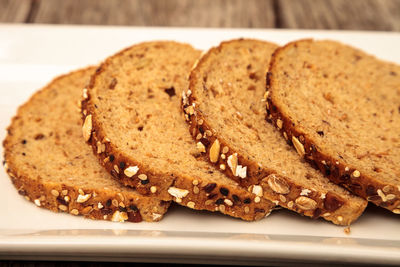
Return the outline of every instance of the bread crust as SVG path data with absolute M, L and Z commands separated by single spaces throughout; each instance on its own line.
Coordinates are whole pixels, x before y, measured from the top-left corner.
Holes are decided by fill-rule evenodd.
M 129 47 L 114 55 L 105 60 L 92 76 L 88 87 L 87 96 L 82 102 L 82 119 L 84 123 L 90 115 L 92 125 L 89 136 L 88 143 L 92 146 L 94 154 L 98 157 L 100 162 L 109 173 L 118 181 L 126 186 L 132 187 L 142 194 L 148 196 L 154 196 L 166 201 L 172 200 L 183 206 L 198 210 L 218 211 L 227 215 L 249 221 L 259 220 L 269 215 L 275 205 L 269 201 L 262 198 L 256 202 L 257 196 L 245 190 L 229 186 L 217 181 L 211 183 L 183 175 L 178 176 L 157 171 L 135 159 L 121 152 L 109 141 L 97 119 L 97 114 L 94 104 L 91 100 L 91 90 L 96 86 L 97 78 L 102 71 L 107 68 L 111 61 L 122 54 L 126 51 L 133 48 L 159 42 L 146 42 Z M 177 197 L 168 192 L 172 188 L 177 188 L 185 193 L 185 197 Z M 134 167 L 138 167 L 138 171 L 127 177 L 125 170 L 129 167 Z M 99 144 L 104 147 L 101 153 L 97 153 Z M 175 42 L 170 42 L 179 45 L 183 45 Z M 227 188 L 229 194 L 225 194 Z
M 20 129 L 16 122 L 17 118 L 28 115 L 24 113 L 24 108 L 29 105 L 33 104 L 36 98 L 40 98 L 39 94 L 49 91 L 61 80 L 73 75 L 83 75 L 95 70 L 94 66 L 60 76 L 56 78 L 46 86 L 34 94 L 24 105 L 19 108 L 10 125 L 7 129 L 7 136 L 3 142 L 4 152 L 4 158 L 3 165 L 12 182 L 19 194 L 29 201 L 31 201 L 41 208 L 45 208 L 54 212 L 66 212 L 73 215 L 82 215 L 87 218 L 101 220 L 139 222 L 144 221 L 151 222 L 160 221 L 171 203 L 146 197 L 142 197 L 138 198 L 138 195 L 124 192 L 117 192 L 110 189 L 97 190 L 90 187 L 79 187 L 69 183 L 46 182 L 30 176 L 30 173 L 20 167 L 15 161 L 16 155 L 12 154 L 13 148 L 13 133 Z M 157 212 L 152 211 L 153 206 L 157 208 Z M 82 196 L 90 196 L 86 201 Z M 143 210 L 142 207 L 147 207 L 149 210 Z
M 222 42 L 218 47 L 211 48 L 207 53 L 202 56 L 194 67 L 190 75 L 189 90 L 182 97 L 182 108 L 192 136 L 197 142 L 201 142 L 205 147 L 205 158 L 227 176 L 239 183 L 242 187 L 247 188 L 251 191 L 256 184 L 262 187 L 264 197 L 283 207 L 301 214 L 315 219 L 320 217 L 333 223 L 339 225 L 349 225 L 357 219 L 362 213 L 366 207 L 366 202 L 359 206 L 352 203 L 348 203 L 342 196 L 334 192 L 330 192 L 326 195 L 314 190 L 304 199 L 302 194 L 303 190 L 309 190 L 296 183 L 291 178 L 276 174 L 276 171 L 265 166 L 261 166 L 257 163 L 242 155 L 228 142 L 219 136 L 217 131 L 210 126 L 203 114 L 196 104 L 196 97 L 195 82 L 197 78 L 198 71 L 211 54 L 216 52 L 224 46 L 234 42 L 240 42 L 245 40 L 243 39 Z M 247 166 L 247 174 L 245 178 L 240 178 L 229 166 L 228 162 L 230 157 L 237 157 L 237 165 Z M 211 159 L 211 148 L 216 141 L 218 141 L 221 149 L 216 161 Z M 219 168 L 222 164 L 226 168 Z M 249 39 L 252 41 L 259 42 L 261 41 Z M 265 44 L 271 45 L 273 44 L 265 42 Z M 226 148 L 227 152 L 222 151 Z
M 290 145 L 294 146 L 292 140 L 298 140 L 304 148 L 305 153 L 304 156 L 305 160 L 318 169 L 333 182 L 344 187 L 353 193 L 379 206 L 389 210 L 396 214 L 400 214 L 400 190 L 399 185 L 385 183 L 376 179 L 368 173 L 360 172 L 356 166 L 344 162 L 341 158 L 332 156 L 317 149 L 316 142 L 289 119 L 289 115 L 285 112 L 285 108 L 279 105 L 275 98 L 273 89 L 274 84 L 278 82 L 274 78 L 273 72 L 276 70 L 276 62 L 280 53 L 289 47 L 295 46 L 301 42 L 313 42 L 312 38 L 289 43 L 284 46 L 277 49 L 274 53 L 271 60 L 269 70 L 266 76 L 267 104 L 267 113 L 266 120 L 276 126 L 278 119 L 283 123 L 279 130 Z M 388 194 L 396 195 L 393 199 L 385 201 Z M 384 190 L 384 188 L 390 188 L 390 190 Z

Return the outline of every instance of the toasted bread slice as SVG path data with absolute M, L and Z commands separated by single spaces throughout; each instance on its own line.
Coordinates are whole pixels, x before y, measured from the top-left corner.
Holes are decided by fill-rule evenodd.
M 308 161 L 315 165 L 335 183 L 342 185 L 354 193 L 396 214 L 400 214 L 400 173 L 399 169 L 400 155 L 400 65 L 382 61 L 355 48 L 332 41 L 301 40 L 284 46 L 275 52 L 272 60 L 268 77 L 268 93 L 269 113 L 274 123 L 280 125 L 280 129 Z
M 8 129 L 8 133 L 4 142 L 5 168 L 19 193 L 38 206 L 57 212 L 65 212 L 75 215 L 83 215 L 88 218 L 105 220 L 138 222 L 143 221 L 159 221 L 167 210 L 170 203 L 155 198 L 143 196 L 132 189 L 127 188 L 114 181 L 98 162 L 92 151 L 82 139 L 80 110 L 78 106 L 82 97 L 82 89 L 96 68 L 87 68 L 57 78 L 41 90 L 34 94 L 27 103 L 21 106 Z
M 87 99 L 81 104 L 84 118 L 83 129 L 84 135 L 107 170 L 119 181 L 125 185 L 134 187 L 142 194 L 159 197 L 164 200 L 173 200 L 181 205 L 198 210 L 220 211 L 222 213 L 247 220 L 254 220 L 262 218 L 269 214 L 274 204 L 242 188 L 202 160 L 189 133 L 180 108 L 180 96 L 183 90 L 188 84 L 187 80 L 190 69 L 201 53 L 188 45 L 174 42 L 147 42 L 130 47 L 105 60 L 93 77 L 87 91 Z
M 265 102 L 263 98 L 265 91 L 265 74 L 272 54 L 277 47 L 275 44 L 256 40 L 239 39 L 222 43 L 205 54 L 191 73 L 189 90 L 183 97 L 183 107 L 187 120 L 190 124 L 190 132 L 200 145 L 207 147 L 204 151 L 210 162 L 217 166 L 228 176 L 250 191 L 262 193 L 264 197 L 273 201 L 283 207 L 313 218 L 321 217 L 340 225 L 348 225 L 358 218 L 366 207 L 366 201 L 351 194 L 346 190 L 332 183 L 318 171 L 311 168 L 308 164 L 301 162 L 301 158 L 291 149 L 273 126 L 265 122 Z

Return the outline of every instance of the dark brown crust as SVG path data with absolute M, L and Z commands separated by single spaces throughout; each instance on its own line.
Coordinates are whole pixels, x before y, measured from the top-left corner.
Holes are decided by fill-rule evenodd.
M 276 50 L 273 55 L 267 75 L 266 87 L 269 92 L 267 100 L 267 115 L 266 120 L 276 125 L 278 119 L 283 122 L 280 131 L 285 137 L 289 144 L 293 145 L 292 140 L 293 137 L 297 138 L 302 144 L 305 150 L 305 160 L 320 170 L 333 182 L 346 188 L 353 193 L 366 199 L 376 205 L 392 211 L 397 214 L 400 214 L 400 189 L 395 185 L 384 183 L 365 173 L 360 173 L 360 177 L 354 177 L 353 172 L 357 171 L 357 167 L 345 163 L 342 159 L 333 157 L 320 151 L 318 147 L 315 145 L 315 141 L 290 121 L 289 117 L 285 112 L 283 107 L 279 106 L 274 98 L 273 88 L 275 81 L 273 75 L 275 68 L 276 60 L 280 52 L 291 46 L 295 46 L 300 42 L 313 42 L 313 40 L 309 39 L 292 42 Z M 393 194 L 396 196 L 394 199 L 384 202 L 382 198 L 378 193 L 380 189 L 382 193 L 385 186 L 389 186 L 391 189 L 383 194 Z
M 319 192 L 313 191 L 306 196 L 315 202 L 315 208 L 309 210 L 305 210 L 296 204 L 296 200 L 305 188 L 286 177 L 275 175 L 276 171 L 272 170 L 267 167 L 261 167 L 257 163 L 243 156 L 231 146 L 224 139 L 220 138 L 215 130 L 210 127 L 197 104 L 193 106 L 196 101 L 196 92 L 193 90 L 198 70 L 211 54 L 221 49 L 222 46 L 237 41 L 235 40 L 223 42 L 217 47 L 212 48 L 204 55 L 199 60 L 191 72 L 189 90 L 192 92 L 188 95 L 184 93 L 182 101 L 182 108 L 185 114 L 185 118 L 189 125 L 189 129 L 192 136 L 197 142 L 201 142 L 206 148 L 205 156 L 207 160 L 230 178 L 236 181 L 243 187 L 247 188 L 253 185 L 262 185 L 264 198 L 277 202 L 281 206 L 306 216 L 314 218 L 320 217 L 339 225 L 348 225 L 355 221 L 362 213 L 366 207 L 366 203 L 359 207 L 350 208 L 349 205 L 343 197 L 333 192 L 329 192 L 329 198 L 323 195 Z M 237 160 L 240 165 L 247 167 L 247 176 L 243 179 L 233 174 L 232 170 L 228 167 L 227 160 L 232 154 L 237 154 Z M 285 180 L 291 191 L 286 194 L 280 194 L 273 191 L 267 181 L 274 175 L 281 179 Z M 222 152 L 224 147 L 228 147 L 228 152 L 224 154 L 226 158 L 219 156 L 217 162 L 213 163 L 210 159 L 210 149 L 212 145 L 218 139 Z M 218 167 L 222 164 L 226 167 L 224 170 Z M 207 131 L 213 135 L 207 135 Z M 199 133 L 203 137 L 199 138 Z
M 23 172 L 14 162 L 12 155 L 11 138 L 14 131 L 18 130 L 18 126 L 15 125 L 15 120 L 20 114 L 21 106 L 7 130 L 7 136 L 3 142 L 4 152 L 4 160 L 3 164 L 6 171 L 10 177 L 12 182 L 20 195 L 24 196 L 28 200 L 34 202 L 37 206 L 40 202 L 40 207 L 48 209 L 54 212 L 67 212 L 73 215 L 82 215 L 89 219 L 108 220 L 112 221 L 114 213 L 116 220 L 118 216 L 117 210 L 122 217 L 126 216 L 126 221 L 135 222 L 147 221 L 150 222 L 161 220 L 168 208 L 170 203 L 163 201 L 159 201 L 148 198 L 136 200 L 137 194 L 122 193 L 104 189 L 100 191 L 89 188 L 80 188 L 68 185 L 56 183 L 44 183 L 37 179 L 33 179 Z M 57 81 L 75 73 L 87 71 L 87 69 L 83 69 L 60 76 L 55 79 L 42 89 L 34 94 L 23 106 L 29 105 L 36 95 L 52 87 Z M 153 218 L 152 213 L 140 209 L 141 201 L 149 202 L 147 205 L 151 208 L 155 206 L 159 209 L 157 214 L 160 215 Z M 86 201 L 82 203 L 76 202 L 81 190 L 86 194 L 90 194 L 90 198 Z M 105 204 L 111 202 L 110 207 Z
M 224 214 L 250 221 L 258 220 L 268 215 L 274 207 L 274 204 L 264 199 L 257 203 L 254 202 L 255 195 L 246 191 L 215 182 L 215 187 L 211 191 L 206 189 L 210 187 L 208 183 L 204 184 L 201 180 L 195 180 L 190 177 L 180 176 L 164 173 L 158 173 L 129 156 L 119 152 L 111 142 L 108 142 L 100 124 L 96 119 L 96 114 L 94 105 L 90 98 L 90 91 L 96 84 L 96 79 L 103 69 L 107 67 L 112 59 L 120 55 L 131 48 L 131 46 L 109 58 L 101 65 L 91 79 L 88 90 L 88 97 L 82 101 L 82 111 L 83 121 L 91 114 L 93 129 L 92 127 L 89 143 L 92 147 L 93 151 L 107 171 L 112 174 L 115 179 L 123 184 L 134 188 L 142 194 L 155 196 L 166 201 L 173 200 L 181 205 L 186 206 L 198 210 L 219 211 Z M 170 186 L 188 191 L 187 195 L 181 199 L 177 199 L 168 193 Z M 140 170 L 130 178 L 121 170 L 132 166 L 137 166 Z M 97 143 L 104 144 L 105 148 L 102 153 L 97 153 Z M 221 188 L 229 188 L 229 194 L 224 196 L 221 192 Z M 147 178 L 144 185 L 139 176 L 145 174 Z M 231 206 L 225 203 L 220 203 L 226 199 L 234 204 Z M 150 188 L 155 187 L 156 191 L 153 194 Z M 244 199 L 249 199 L 251 203 L 244 203 Z M 239 201 L 233 201 L 237 197 Z M 146 45 L 146 43 L 138 44 L 139 45 Z M 117 165 L 118 172 L 115 170 Z

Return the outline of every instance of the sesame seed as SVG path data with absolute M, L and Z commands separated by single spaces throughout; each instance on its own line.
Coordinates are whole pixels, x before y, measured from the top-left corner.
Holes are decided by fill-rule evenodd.
M 226 168 L 225 164 L 220 164 L 220 168 L 221 170 L 225 170 Z
M 114 169 L 117 173 L 118 175 L 119 173 L 119 169 L 117 165 L 114 165 Z
M 146 180 L 147 180 L 147 175 L 145 174 L 142 174 L 138 175 L 138 178 L 143 181 Z
M 115 199 L 112 200 L 112 205 L 116 207 L 120 206 L 119 205 L 118 201 Z
M 131 166 L 129 167 L 124 170 L 124 174 L 128 177 L 129 177 L 129 178 L 134 176 L 139 170 L 138 166 Z
M 86 194 L 84 195 L 78 195 L 78 197 L 76 201 L 78 203 L 83 203 L 87 201 L 91 196 L 91 194 Z
M 390 190 L 391 189 L 389 185 L 387 185 L 383 187 L 382 190 L 383 192 L 388 193 Z
M 282 129 L 283 123 L 283 121 L 279 119 L 277 119 L 276 124 L 279 129 Z
M 39 199 L 35 199 L 34 202 L 36 205 L 40 207 L 41 205 L 40 200 Z
M 101 202 L 98 202 L 98 206 L 97 204 L 98 209 L 102 209 L 104 207 Z
M 219 210 L 223 213 L 225 212 L 225 206 L 222 204 L 218 206 Z
M 200 190 L 197 186 L 194 186 L 193 188 L 193 192 L 194 194 L 198 194 Z
M 121 199 L 119 200 L 124 201 L 125 200 L 124 196 L 120 193 L 117 193 L 117 196 Z
M 244 209 L 244 211 L 246 214 L 249 213 L 250 210 L 249 207 L 246 206 Z
M 207 206 L 212 204 L 213 202 L 213 200 L 210 200 L 210 199 L 204 202 L 206 203 L 203 203 Z
M 293 201 L 289 201 L 287 205 L 289 209 L 290 208 L 293 208 L 294 202 Z
M 254 199 L 255 204 L 256 203 L 259 203 L 261 200 L 259 196 L 256 196 Z
M 70 197 L 69 196 L 65 196 L 64 199 L 67 203 L 68 202 L 70 201 Z
M 51 189 L 51 193 L 54 197 L 58 197 L 59 196 L 59 192 L 57 190 L 53 189 L 52 191 Z
M 337 219 L 340 223 L 341 222 L 343 221 L 343 217 L 342 216 L 338 216 Z
M 63 205 L 59 205 L 58 208 L 63 211 L 67 211 L 68 207 L 67 209 L 67 206 Z
M 68 190 L 62 190 L 61 194 L 62 192 L 62 196 L 63 194 L 64 196 L 68 194 Z M 83 192 L 83 191 L 82 190 L 82 192 Z
M 224 146 L 222 150 L 222 153 L 226 154 L 227 152 L 228 154 L 229 148 L 230 147 L 225 146 Z
M 70 214 L 75 215 L 79 215 L 79 211 L 76 209 L 72 209 L 70 212 Z
M 151 185 L 150 190 L 152 193 L 156 193 L 157 189 L 157 187 L 156 186 L 152 186 Z
M 195 203 L 193 201 L 189 201 L 187 204 L 187 207 L 194 209 L 195 207 Z
M 199 183 L 200 182 L 196 179 L 192 181 L 193 186 L 194 185 L 198 185 Z
M 356 171 L 353 171 L 352 175 L 354 175 L 352 176 L 356 178 L 360 177 L 360 172 L 358 170 L 354 170 Z
M 233 202 L 229 199 L 225 199 L 224 202 L 225 204 L 229 206 L 233 206 Z

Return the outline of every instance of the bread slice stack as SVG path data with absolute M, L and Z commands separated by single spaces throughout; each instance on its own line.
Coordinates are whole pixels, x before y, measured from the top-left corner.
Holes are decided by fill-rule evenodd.
M 136 44 L 106 59 L 97 69 L 87 68 L 59 77 L 37 93 L 19 109 L 9 128 L 5 142 L 5 167 L 19 193 L 40 207 L 95 219 L 138 222 L 161 220 L 171 201 L 191 209 L 217 212 L 248 221 L 260 220 L 268 215 L 277 205 L 312 218 L 321 218 L 339 225 L 350 225 L 362 214 L 369 200 L 398 214 L 398 174 L 395 167 L 399 148 L 397 104 L 400 72 L 398 66 L 378 61 L 357 50 L 331 42 L 318 45 L 312 41 L 299 41 L 280 48 L 274 44 L 258 40 L 240 39 L 224 42 L 208 51 L 200 58 L 200 52 L 189 45 L 170 41 L 158 41 Z M 326 62 L 336 62 L 342 71 L 326 68 Z M 367 69 L 376 80 L 371 82 L 361 69 Z M 367 108 L 353 104 L 358 95 Z M 327 114 L 317 108 L 325 106 L 332 105 Z M 353 123 L 351 132 L 341 120 Z M 316 170 L 305 161 L 313 163 L 323 171 Z M 380 120 L 373 121 L 369 113 Z M 374 85 L 382 89 L 374 92 Z
M 241 187 L 201 159 L 201 155 L 189 133 L 180 108 L 180 97 L 183 90 L 187 88 L 189 71 L 201 53 L 188 45 L 171 42 L 150 42 L 133 46 L 107 59 L 93 76 L 87 91 L 87 97 L 81 105 L 85 123 L 83 127 L 86 139 L 91 144 L 104 167 L 121 183 L 135 188 L 144 195 L 154 196 L 165 201 L 172 200 L 190 209 L 216 211 L 246 220 L 256 220 L 265 217 L 275 205 L 271 202 Z
M 399 169 L 400 157 L 400 65 L 382 61 L 355 48 L 332 41 L 301 40 L 286 45 L 275 52 L 269 71 L 268 80 L 268 112 L 274 122 L 287 137 L 304 158 L 316 166 L 334 182 L 341 185 L 356 194 L 396 214 L 400 214 L 400 173 Z
M 203 144 L 206 148 L 203 153 L 208 158 L 209 162 L 219 167 L 225 174 L 245 188 L 257 192 L 270 200 L 283 207 L 313 218 L 321 217 L 336 224 L 348 225 L 358 218 L 366 207 L 366 201 L 351 194 L 346 190 L 332 183 L 319 172 L 300 160 L 296 152 L 291 149 L 273 126 L 265 122 L 265 102 L 263 98 L 265 91 L 265 71 L 268 67 L 271 56 L 277 46 L 270 43 L 253 40 L 244 40 L 241 39 L 223 43 L 217 47 L 210 50 L 204 55 L 191 73 L 189 89 L 183 101 L 183 105 L 193 138 L 197 139 L 198 144 Z M 213 132 L 212 136 L 204 135 L 205 130 Z M 215 150 L 216 144 L 223 149 Z
M 82 89 L 96 68 L 87 68 L 56 78 L 52 82 L 32 96 L 30 100 L 19 108 L 9 127 L 7 136 L 3 143 L 4 147 L 5 168 L 18 192 L 28 200 L 34 202 L 37 206 L 57 212 L 64 212 L 74 215 L 82 215 L 88 218 L 122 222 L 159 221 L 168 209 L 169 203 L 158 199 L 140 195 L 136 190 L 125 187 L 113 180 L 110 176 L 98 163 L 90 148 L 86 145 L 82 137 L 80 110 L 78 104 L 82 94 Z

